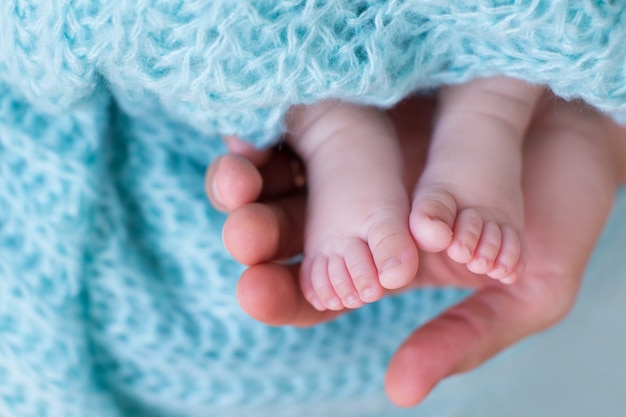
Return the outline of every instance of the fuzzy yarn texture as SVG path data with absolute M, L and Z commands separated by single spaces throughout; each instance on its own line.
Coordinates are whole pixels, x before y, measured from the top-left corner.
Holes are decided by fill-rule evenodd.
M 386 299 L 313 329 L 273 328 L 254 322 L 239 309 L 235 297 L 236 278 L 243 269 L 223 250 L 220 235 L 224 217 L 209 206 L 203 191 L 203 172 L 212 159 L 224 152 L 219 134 L 238 134 L 261 147 L 275 142 L 283 130 L 283 117 L 289 106 L 330 98 L 387 107 L 413 93 L 480 76 L 503 74 L 547 85 L 564 98 L 578 97 L 618 118 L 626 110 L 626 3 L 621 1 L 483 0 L 171 0 L 106 1 L 102 0 L 3 0 L 0 4 L 0 415 L 23 417 L 212 416 L 305 416 L 314 404 L 317 416 L 391 416 L 396 412 L 383 401 L 382 382 L 386 360 L 411 330 L 465 295 L 461 290 L 448 289 L 416 291 Z

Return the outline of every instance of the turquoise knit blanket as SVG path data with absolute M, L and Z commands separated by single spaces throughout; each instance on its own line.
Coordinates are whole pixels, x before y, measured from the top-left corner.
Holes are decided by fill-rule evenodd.
M 548 85 L 563 98 L 578 97 L 618 118 L 626 112 L 626 3 L 620 1 L 482 0 L 445 1 L 375 0 L 124 0 L 3 0 L 0 4 L 0 416 L 101 417 L 132 416 L 293 416 L 315 404 L 337 415 L 394 415 L 372 406 L 382 395 L 382 375 L 389 356 L 411 330 L 464 295 L 458 290 L 415 291 L 379 302 L 315 329 L 271 328 L 255 322 L 239 309 L 233 291 L 241 269 L 222 248 L 220 234 L 224 217 L 209 206 L 203 191 L 203 172 L 212 159 L 225 151 L 218 135 L 236 133 L 263 147 L 274 142 L 283 130 L 282 117 L 290 105 L 332 98 L 389 107 L 409 94 L 480 76 L 504 74 Z

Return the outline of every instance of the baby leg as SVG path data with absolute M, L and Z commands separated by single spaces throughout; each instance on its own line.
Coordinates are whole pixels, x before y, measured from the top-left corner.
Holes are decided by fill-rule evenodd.
M 522 146 L 526 130 L 541 90 L 517 80 L 506 78 L 490 78 L 476 80 L 463 85 L 445 88 L 440 94 L 439 111 L 425 169 L 415 191 L 410 221 L 411 231 L 418 245 L 426 251 L 446 251 L 454 261 L 466 264 L 470 271 L 508 282 L 515 281 L 524 268 L 525 252 L 522 236 L 523 224 L 523 203 L 521 186 Z
M 318 309 L 355 308 L 380 298 L 384 288 L 399 288 L 412 280 L 417 272 L 418 262 L 417 248 L 408 229 L 409 201 L 402 177 L 402 159 L 393 127 L 382 112 L 375 109 L 337 102 L 324 102 L 317 105 L 292 109 L 288 123 L 288 141 L 305 162 L 309 189 L 303 262 L 301 272 L 301 285 L 306 298 Z

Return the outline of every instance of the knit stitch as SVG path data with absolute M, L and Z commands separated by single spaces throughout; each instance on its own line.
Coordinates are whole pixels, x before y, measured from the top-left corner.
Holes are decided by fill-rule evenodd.
M 205 0 L 169 2 L 149 1 L 110 2 L 60 0 L 54 3 L 4 1 L 0 29 L 0 77 L 13 85 L 37 107 L 58 113 L 107 86 L 131 108 L 146 100 L 158 100 L 169 114 L 206 134 L 237 133 L 267 145 L 281 130 L 282 116 L 289 106 L 330 97 L 388 107 L 415 90 L 435 87 L 443 83 L 457 83 L 478 75 L 504 74 L 548 85 L 562 97 L 579 97 L 607 112 L 625 112 L 626 97 L 625 5 L 621 2 L 596 1 L 560 2 L 545 0 L 467 0 L 463 1 L 341 0 Z
M 614 1 L 488 0 L 441 1 L 379 0 L 137 0 L 121 2 L 93 0 L 5 0 L 0 3 L 0 415 L 21 417 L 206 416 L 295 415 L 298 405 L 318 407 L 335 416 L 343 404 L 351 404 L 352 415 L 370 415 L 373 399 L 381 395 L 384 366 L 391 353 L 411 330 L 465 294 L 457 290 L 423 290 L 388 298 L 314 329 L 271 328 L 253 321 L 238 308 L 234 294 L 235 280 L 242 270 L 222 248 L 220 234 L 224 216 L 209 206 L 203 191 L 204 168 L 224 150 L 218 135 L 236 133 L 263 147 L 275 142 L 283 130 L 282 118 L 291 105 L 332 98 L 387 107 L 416 92 L 485 75 L 503 74 L 547 85 L 564 98 L 578 97 L 615 116 L 626 110 L 626 3 Z

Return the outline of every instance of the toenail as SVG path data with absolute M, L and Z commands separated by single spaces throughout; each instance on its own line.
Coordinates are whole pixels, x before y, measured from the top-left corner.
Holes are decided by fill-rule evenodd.
M 387 259 L 383 262 L 383 263 L 381 267 L 381 272 L 383 272 L 386 270 L 399 265 L 401 264 L 399 258 L 395 257 Z
M 515 283 L 516 279 L 517 278 L 513 275 L 510 275 L 510 276 L 503 278 L 499 281 L 505 284 L 511 284 Z
M 340 301 L 338 299 L 334 298 L 327 301 L 327 303 L 328 307 L 332 309 L 338 309 L 341 305 Z
M 362 292 L 362 297 L 363 301 L 365 301 L 373 296 L 374 292 L 373 288 L 369 287 L 366 287 Z
M 503 267 L 498 267 L 498 268 L 491 272 L 490 276 L 495 279 L 503 279 L 506 275 L 506 269 Z
M 349 295 L 346 299 L 346 304 L 349 306 L 356 306 L 358 303 L 358 298 L 354 295 Z
M 470 261 L 472 257 L 470 249 L 466 246 L 462 244 L 459 244 L 459 249 L 461 257 L 468 262 Z
M 488 262 L 486 258 L 482 257 L 480 257 L 477 259 L 477 263 L 482 267 L 486 267 L 488 266 Z

